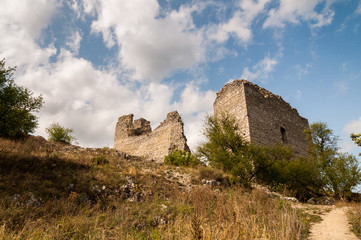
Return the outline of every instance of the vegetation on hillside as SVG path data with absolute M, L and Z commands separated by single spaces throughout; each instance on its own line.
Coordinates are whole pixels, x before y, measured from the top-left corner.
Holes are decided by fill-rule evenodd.
M 62 126 L 58 123 L 52 123 L 47 129 L 46 127 L 46 132 L 48 135 L 48 140 L 65 144 L 70 144 L 75 142 L 77 140 L 76 139 L 73 134 L 75 134 L 74 133 L 73 129 L 64 127 Z
M 33 132 L 37 126 L 37 117 L 32 113 L 38 111 L 42 107 L 43 101 L 42 96 L 32 97 L 33 93 L 29 89 L 16 85 L 13 78 L 13 74 L 16 68 L 5 68 L 5 60 L 0 60 L 0 137 L 6 137 L 17 138 Z
M 344 153 L 341 153 L 338 144 L 339 138 L 334 135 L 332 130 L 328 127 L 326 123 L 320 122 L 316 122 L 311 124 L 308 132 L 311 140 L 310 143 L 310 156 L 316 160 L 319 173 L 323 189 L 329 192 L 332 192 L 336 198 L 346 197 L 350 197 L 352 188 L 361 183 L 361 171 L 358 160 L 352 155 Z
M 194 168 L 175 167 L 142 160 L 107 148 L 101 149 L 85 149 L 78 147 L 48 142 L 40 137 L 31 137 L 25 140 L 17 142 L 5 139 L 0 139 L 0 212 L 0 239 L 178 239 L 307 239 L 310 218 L 297 212 L 284 200 L 271 198 L 259 190 L 249 190 L 236 185 L 228 187 L 222 185 L 214 186 L 202 183 L 202 177 L 214 177 L 223 173 L 208 171 L 208 167 Z M 94 161 L 101 158 L 108 161 Z
M 309 152 L 309 156 L 294 156 L 290 147 L 284 145 L 264 146 L 259 146 L 248 142 L 239 134 L 239 130 L 235 120 L 231 116 L 225 115 L 219 119 L 209 116 L 205 125 L 205 130 L 206 142 L 199 147 L 198 151 L 200 155 L 210 166 L 221 169 L 231 174 L 235 177 L 245 186 L 249 186 L 252 182 L 256 182 L 268 185 L 275 189 L 287 189 L 299 199 L 306 200 L 314 196 L 331 195 L 336 198 L 346 197 L 350 197 L 352 188 L 361 182 L 361 173 L 358 161 L 354 156 L 339 152 L 338 139 L 328 127 L 325 123 L 319 122 L 313 123 L 306 132 L 310 142 Z
M 351 134 L 350 138 L 351 136 L 351 138 L 354 142 L 356 144 L 361 147 L 361 133 L 357 134 Z M 361 153 L 358 154 L 361 156 Z

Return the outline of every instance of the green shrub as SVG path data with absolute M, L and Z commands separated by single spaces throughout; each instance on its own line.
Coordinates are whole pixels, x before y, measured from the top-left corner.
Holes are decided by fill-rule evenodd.
M 21 137 L 33 132 L 38 124 L 37 117 L 32 113 L 39 111 L 43 104 L 43 99 L 41 95 L 37 97 L 33 97 L 33 93 L 28 89 L 14 83 L 13 74 L 16 68 L 5 68 L 5 59 L 0 60 L 0 136 L 14 138 Z
M 99 157 L 95 157 L 93 160 L 93 164 L 96 165 L 104 165 L 109 163 L 109 160 L 104 156 L 98 156 Z
M 58 123 L 52 123 L 47 129 L 46 127 L 46 131 L 48 135 L 48 139 L 51 141 L 58 142 L 66 144 L 69 144 L 76 141 L 76 139 L 73 135 L 74 131 L 70 128 L 66 128 L 62 126 Z
M 256 156 L 256 148 L 246 141 L 243 137 L 238 134 L 238 127 L 234 118 L 225 114 L 220 119 L 210 116 L 206 119 L 204 135 L 207 137 L 207 141 L 198 147 L 198 152 L 212 167 L 220 169 L 231 174 L 235 177 L 239 179 L 239 181 L 245 185 L 248 185 L 255 178 L 254 163 Z
M 178 166 L 195 166 L 199 164 L 200 164 L 200 162 L 198 158 L 193 155 L 189 152 L 184 151 L 182 150 L 176 149 L 169 154 L 170 155 L 165 156 L 164 161 L 165 164 L 168 164 Z

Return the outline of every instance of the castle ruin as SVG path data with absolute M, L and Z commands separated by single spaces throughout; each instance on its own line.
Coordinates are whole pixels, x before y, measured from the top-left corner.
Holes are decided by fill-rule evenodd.
M 153 132 L 151 129 L 150 122 L 143 118 L 138 119 L 133 121 L 134 114 L 125 115 L 120 117 L 119 118 L 116 126 L 114 142 L 114 148 L 128 154 L 145 157 L 159 162 L 163 162 L 165 156 L 167 155 L 175 149 L 178 149 L 186 151 L 190 151 L 187 144 L 187 140 L 184 134 L 183 123 L 178 111 L 167 113 L 167 117 Z
M 217 97 L 214 103 L 214 114 L 216 118 L 221 117 L 222 114 L 228 114 L 234 117 L 242 135 L 247 140 L 253 143 L 263 145 L 271 145 L 279 143 L 284 143 L 293 147 L 295 155 L 306 155 L 308 145 L 304 131 L 305 129 L 309 128 L 308 120 L 300 116 L 295 108 L 293 108 L 279 96 L 274 94 L 267 90 L 245 80 L 237 80 L 228 83 L 217 93 Z

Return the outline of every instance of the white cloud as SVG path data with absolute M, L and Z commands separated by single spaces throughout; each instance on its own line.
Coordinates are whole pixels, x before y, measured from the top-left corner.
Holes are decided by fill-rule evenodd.
M 80 48 L 80 44 L 82 39 L 81 33 L 79 31 L 75 31 L 67 38 L 66 45 L 76 56 L 78 53 Z
M 360 1 L 355 11 L 356 16 L 357 15 L 361 15 L 361 3 Z
M 234 36 L 241 43 L 248 43 L 252 38 L 252 25 L 256 17 L 265 10 L 265 6 L 270 0 L 261 0 L 257 1 L 251 0 L 240 0 L 239 3 L 239 10 L 235 11 L 233 17 L 226 22 L 210 28 L 209 36 L 208 37 L 212 40 L 222 43 L 228 40 L 230 36 Z
M 354 151 L 359 147 L 357 145 L 353 143 L 350 139 L 350 134 L 352 133 L 357 134 L 361 133 L 361 117 L 358 118 L 360 119 L 354 120 L 352 121 L 347 124 L 346 125 L 343 130 L 343 132 L 347 134 L 347 140 L 342 143 L 341 148 L 343 152 L 349 152 L 353 151 L 356 152 L 358 151 Z
M 181 95 L 181 99 L 179 103 L 176 104 L 176 108 L 179 109 L 182 113 L 187 114 L 193 114 L 201 111 L 202 112 L 207 112 L 211 110 L 216 96 L 216 93 L 210 90 L 203 92 L 196 86 L 192 83 L 191 83 L 186 86 Z
M 361 116 L 358 120 L 354 120 L 347 124 L 344 129 L 345 132 L 351 134 L 351 133 L 355 133 L 356 134 L 361 133 Z
M 333 1 L 329 1 L 321 0 L 304 0 L 300 1 L 288 0 L 280 0 L 279 8 L 276 9 L 274 8 L 269 11 L 268 17 L 264 23 L 263 27 L 284 27 L 287 22 L 297 24 L 301 21 L 305 21 L 310 23 L 311 27 L 321 27 L 329 24 L 332 22 L 334 15 L 334 11 L 330 9 L 330 6 Z M 316 10 L 316 8 L 325 2 L 325 5 L 319 14 Z
M 198 9 L 193 7 L 181 7 L 178 11 L 174 10 L 168 13 L 163 17 L 159 17 L 159 3 L 155 0 L 147 0 L 119 1 L 105 0 L 103 1 L 94 1 L 86 7 L 87 11 L 91 13 L 91 8 L 97 12 L 97 18 L 92 25 L 92 31 L 101 33 L 106 43 L 110 47 L 116 44 L 119 46 L 119 57 L 124 67 L 133 70 L 133 78 L 138 80 L 149 79 L 158 82 L 173 71 L 179 69 L 186 69 L 204 60 L 204 49 L 202 45 L 202 39 L 201 32 L 196 30 L 193 24 L 191 13 Z
M 243 71 L 241 78 L 251 81 L 256 80 L 267 80 L 269 76 L 270 73 L 273 72 L 274 68 L 278 63 L 278 62 L 275 58 L 271 58 L 267 55 L 265 58 L 260 61 L 250 69 L 247 67 L 244 68 Z
M 213 104 L 216 97 L 216 93 L 210 90 L 206 91 L 202 91 L 196 84 L 195 82 L 190 82 L 192 83 L 187 84 L 182 93 L 179 102 L 174 103 L 174 108 L 178 110 L 181 114 L 185 124 L 184 126 L 186 137 L 187 135 L 188 144 L 193 151 L 196 147 L 200 142 L 204 141 L 204 137 L 202 133 L 203 125 L 206 114 L 210 114 L 213 110 Z
M 39 113 L 39 127 L 36 133 L 45 136 L 45 129 L 53 122 L 58 122 L 64 126 L 73 128 L 80 144 L 87 146 L 111 146 L 113 142 L 114 131 L 117 118 L 122 115 L 132 113 L 137 117 L 145 117 L 155 126 L 165 119 L 167 112 L 175 110 L 174 106 L 178 106 L 186 124 L 185 129 L 191 148 L 201 138 L 196 129 L 202 124 L 204 114 L 212 108 L 215 94 L 211 91 L 203 92 L 194 85 L 188 85 L 181 94 L 181 99 L 178 103 L 173 101 L 174 87 L 162 84 L 157 81 L 141 83 L 130 81 L 119 72 L 119 68 L 104 67 L 97 69 L 87 60 L 76 57 L 81 45 L 82 37 L 80 31 L 66 32 L 70 34 L 65 38 L 65 49 L 56 49 L 52 43 L 44 48 L 40 47 L 37 40 L 56 13 L 58 5 L 53 2 L 46 4 L 40 1 L 28 1 L 34 4 L 25 4 L 17 6 L 14 1 L 6 1 L 7 6 L 0 9 L 0 32 L 3 37 L 0 40 L 0 55 L 6 57 L 7 66 L 19 65 L 15 82 L 43 95 L 46 104 Z M 190 13 L 195 9 L 185 8 L 168 13 L 165 18 L 155 18 L 158 9 L 146 7 L 152 4 L 157 8 L 157 1 L 137 1 L 144 4 L 144 8 L 135 8 L 133 1 L 127 1 L 128 5 L 123 19 L 116 15 L 110 20 L 109 25 L 101 26 L 108 22 L 102 18 L 112 17 L 105 13 L 96 21 L 103 34 L 108 28 L 117 43 L 120 42 L 122 62 L 127 66 L 135 66 L 135 74 L 159 79 L 170 71 L 179 68 L 187 68 L 202 60 L 203 48 L 199 46 L 201 39 L 193 28 Z M 97 1 L 89 1 L 81 8 L 90 13 L 95 9 L 105 9 L 111 12 L 111 5 L 104 7 Z M 72 1 L 72 9 L 83 12 L 77 2 Z M 55 62 L 48 61 L 58 50 L 60 53 Z M 192 100 L 191 110 L 186 109 L 187 100 Z M 37 14 L 32 14 L 34 6 L 38 7 Z M 20 8 L 21 16 L 14 14 Z M 27 15 L 34 19 L 27 22 Z M 118 20 L 127 20 L 121 25 Z
M 1 57 L 6 58 L 6 63 L 12 66 L 28 64 L 29 65 L 35 64 L 40 62 L 45 63 L 47 62 L 49 57 L 56 53 L 56 50 L 52 44 L 43 49 L 34 42 L 40 38 L 42 30 L 47 27 L 50 22 L 52 17 L 56 12 L 56 10 L 59 5 L 55 0 L 46 1 L 36 0 L 22 1 L 4 0 L 1 5 L 0 12 L 0 35 L 2 36 L 0 39 L 0 49 Z M 36 14 L 34 13 L 34 9 L 36 9 Z

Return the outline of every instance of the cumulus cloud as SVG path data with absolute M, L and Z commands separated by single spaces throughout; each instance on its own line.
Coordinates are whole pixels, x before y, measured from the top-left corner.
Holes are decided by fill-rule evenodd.
M 79 31 L 75 31 L 69 36 L 68 37 L 66 42 L 66 46 L 76 55 L 78 54 L 80 48 L 80 44 L 82 39 L 81 33 Z
M 354 133 L 356 134 L 361 133 L 361 116 L 359 119 L 355 120 L 352 121 L 345 126 L 344 131 L 347 133 L 352 134 L 350 133 Z
M 267 55 L 265 58 L 261 60 L 255 65 L 250 69 L 247 67 L 244 68 L 243 71 L 241 78 L 246 79 L 251 81 L 256 80 L 260 80 L 264 81 L 268 79 L 270 73 L 274 71 L 274 67 L 276 66 L 278 62 L 276 58 L 271 58 Z
M 119 68 L 110 66 L 96 67 L 88 60 L 76 57 L 81 46 L 82 32 L 75 30 L 65 37 L 63 47 L 56 49 L 53 44 L 42 48 L 37 41 L 47 27 L 60 6 L 54 2 L 33 1 L 18 5 L 13 1 L 6 1 L 7 6 L 0 9 L 0 32 L 3 36 L 0 40 L 0 54 L 5 57 L 9 66 L 19 65 L 16 78 L 17 83 L 29 88 L 37 94 L 43 94 L 45 105 L 38 115 L 39 119 L 39 127 L 36 133 L 45 136 L 45 129 L 53 122 L 58 122 L 64 126 L 73 128 L 80 144 L 87 146 L 112 146 L 115 124 L 120 115 L 132 113 L 138 118 L 144 117 L 151 121 L 152 126 L 156 126 L 165 119 L 167 113 L 178 107 L 186 124 L 185 130 L 192 147 L 199 137 L 194 129 L 200 126 L 205 112 L 212 108 L 214 92 L 202 92 L 199 88 L 189 85 L 181 92 L 181 98 L 178 103 L 173 101 L 175 87 L 160 83 L 160 79 L 169 72 L 178 68 L 188 67 L 201 60 L 203 49 L 200 45 L 200 39 L 197 32 L 193 30 L 190 14 L 195 9 L 183 8 L 169 13 L 163 18 L 156 18 L 158 6 L 156 1 L 137 1 L 138 4 L 144 4 L 144 8 L 136 8 L 136 2 L 127 1 L 127 8 L 123 11 L 115 8 L 117 12 L 113 12 L 113 6 L 108 2 L 89 1 L 81 7 L 75 0 L 70 3 L 74 11 L 84 11 L 95 16 L 94 12 L 98 10 L 98 18 L 91 27 L 105 35 L 108 29 L 115 43 L 119 44 L 122 63 L 129 68 L 134 68 L 135 74 L 139 79 L 148 76 L 158 80 L 139 83 L 127 80 L 128 78 L 119 73 Z M 186 108 L 187 100 L 192 101 L 191 111 Z M 32 14 L 34 6 L 37 6 L 37 14 Z M 118 18 L 120 13 L 125 14 L 124 19 Z M 49 59 L 59 52 L 53 61 Z M 18 9 L 22 15 L 14 14 Z M 115 19 L 106 19 L 112 15 Z M 111 45 L 110 39 L 107 44 Z M 122 20 L 122 24 L 117 21 Z
M 334 15 L 334 11 L 330 7 L 331 1 L 319 0 L 305 0 L 301 1 L 287 0 L 280 0 L 279 8 L 274 8 L 269 11 L 268 17 L 264 23 L 263 27 L 284 27 L 287 22 L 297 24 L 301 21 L 309 22 L 312 27 L 321 27 L 329 24 L 332 22 Z M 315 11 L 317 7 L 321 6 L 322 3 L 324 6 L 320 12 Z
M 251 0 L 240 0 L 239 3 L 238 10 L 234 12 L 233 17 L 226 22 L 214 27 L 210 29 L 209 38 L 218 42 L 222 43 L 228 40 L 230 36 L 234 36 L 241 43 L 248 43 L 252 38 L 252 29 L 251 27 L 256 17 L 265 10 L 265 5 L 271 0 L 261 0 L 257 1 Z
M 173 71 L 179 69 L 187 69 L 193 65 L 203 61 L 204 51 L 201 33 L 195 28 L 191 14 L 198 9 L 191 7 L 180 7 L 179 10 L 175 10 L 168 12 L 162 17 L 159 16 L 159 3 L 155 0 L 140 0 L 128 1 L 124 0 L 118 1 L 107 0 L 103 1 L 91 1 L 85 8 L 87 12 L 96 11 L 97 17 L 92 26 L 92 31 L 101 33 L 109 48 L 117 44 L 119 47 L 119 57 L 124 67 L 133 71 L 133 78 L 138 80 L 149 79 L 153 81 L 159 81 Z
M 351 133 L 357 134 L 361 133 L 361 116 L 359 119 L 351 121 L 345 126 L 343 131 L 347 134 L 347 140 L 343 142 L 341 148 L 343 152 L 350 152 L 356 149 L 357 147 L 357 145 L 352 142 L 349 137 Z
M 192 150 L 195 150 L 196 146 L 203 141 L 204 141 L 204 137 L 202 131 L 205 118 L 206 114 L 211 114 L 213 109 L 213 104 L 215 100 L 216 96 L 215 92 L 210 90 L 206 91 L 201 91 L 198 87 L 193 81 L 186 86 L 181 94 L 181 98 L 180 101 L 174 104 L 175 109 L 178 109 L 182 116 L 184 120 L 185 126 L 185 133 L 188 139 L 188 144 Z
M 42 49 L 36 42 L 41 36 L 41 31 L 48 26 L 59 5 L 55 0 L 46 1 L 32 0 L 22 2 L 9 0 L 3 0 L 0 9 L 0 35 L 2 36 L 0 39 L 0 49 L 1 57 L 6 58 L 8 64 L 13 65 L 35 64 L 39 62 L 43 63 L 48 61 L 49 57 L 56 53 L 56 50 L 52 44 Z M 36 9 L 36 14 L 34 14 L 34 9 Z

